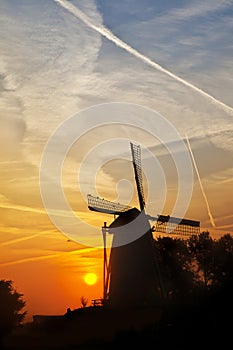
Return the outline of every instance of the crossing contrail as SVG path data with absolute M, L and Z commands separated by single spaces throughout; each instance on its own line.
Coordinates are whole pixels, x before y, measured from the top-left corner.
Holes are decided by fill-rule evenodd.
M 202 95 L 217 105 L 221 107 L 228 112 L 233 112 L 233 108 L 227 105 L 223 102 L 217 99 L 213 96 L 189 82 L 183 79 L 160 65 L 138 51 L 112 33 L 109 29 L 102 25 L 95 25 L 89 17 L 78 8 L 71 3 L 66 0 L 53 0 L 57 3 L 71 13 L 77 18 L 79 19 L 89 27 L 117 45 L 132 55 L 138 58 L 150 66 L 163 73 L 184 85 L 188 87 Z
M 188 135 L 185 135 L 188 147 L 193 163 L 197 176 L 200 186 L 202 194 L 204 198 L 206 204 L 207 210 L 210 220 L 211 223 L 213 227 L 216 227 L 214 219 L 210 209 L 210 207 L 205 191 L 203 187 L 199 172 L 194 156 L 191 148 L 189 140 L 187 136 Z

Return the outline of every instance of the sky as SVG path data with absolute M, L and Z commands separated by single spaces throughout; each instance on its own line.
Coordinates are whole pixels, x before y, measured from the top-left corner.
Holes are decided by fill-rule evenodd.
M 28 318 L 35 314 L 62 314 L 68 307 L 75 308 L 80 306 L 80 297 L 85 296 L 90 304 L 92 299 L 102 297 L 102 270 L 101 227 L 104 221 L 111 222 L 113 218 L 109 215 L 92 213 L 87 209 L 86 194 L 90 192 L 105 198 L 138 206 L 128 144 L 132 140 L 142 146 L 145 189 L 153 209 L 151 214 L 172 213 L 179 191 L 179 180 L 181 180 L 181 198 L 185 206 L 180 209 L 184 216 L 201 222 L 201 229 L 210 231 L 214 238 L 233 232 L 232 213 L 233 138 L 232 129 L 233 107 L 232 103 L 233 75 L 233 2 L 225 0 L 190 1 L 120 0 L 116 2 L 107 0 L 0 0 L 0 146 L 0 278 L 12 279 L 17 290 L 24 294 Z M 60 186 L 70 209 L 69 213 L 61 207 L 57 195 Z M 83 278 L 87 273 L 95 273 L 98 277 L 95 285 L 88 285 Z M 176 175 L 179 158 L 184 161 L 180 174 Z M 47 206 L 50 196 L 54 201 L 49 210 Z M 189 178 L 182 179 L 182 170 Z M 187 175 L 191 163 L 192 171 Z

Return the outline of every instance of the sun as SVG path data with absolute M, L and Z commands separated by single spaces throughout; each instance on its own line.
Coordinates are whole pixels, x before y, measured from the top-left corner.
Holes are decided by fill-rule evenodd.
M 84 280 L 87 285 L 94 285 L 97 281 L 97 275 L 94 273 L 88 273 L 84 276 Z

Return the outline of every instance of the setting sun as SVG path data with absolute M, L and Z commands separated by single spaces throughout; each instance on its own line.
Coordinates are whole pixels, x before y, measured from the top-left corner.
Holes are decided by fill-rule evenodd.
M 84 280 L 86 284 L 90 285 L 94 285 L 96 283 L 97 279 L 97 275 L 94 273 L 88 273 L 84 276 Z

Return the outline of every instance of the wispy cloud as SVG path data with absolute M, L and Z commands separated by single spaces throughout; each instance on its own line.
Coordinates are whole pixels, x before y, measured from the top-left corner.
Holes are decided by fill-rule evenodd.
M 196 1 L 189 4 L 185 6 L 173 8 L 173 9 L 167 11 L 167 13 L 162 16 L 159 17 L 158 21 L 160 22 L 172 24 L 170 23 L 174 22 L 183 21 L 187 21 L 191 20 L 196 17 L 204 17 L 211 14 L 215 13 L 217 11 L 223 10 L 227 8 L 232 5 L 232 2 L 228 0 L 220 1 L 216 0 L 213 0 L 209 1 Z
M 52 254 L 48 255 L 45 255 L 28 258 L 25 258 L 16 260 L 3 263 L 0 264 L 1 267 L 12 266 L 12 265 L 16 265 L 20 264 L 33 262 L 46 260 L 56 258 L 60 256 L 59 254 Z
M 38 237 L 42 235 L 41 233 L 36 233 L 38 234 L 35 234 L 27 236 L 14 239 L 12 239 L 8 241 L 6 241 L 2 243 L 0 243 L 0 247 L 6 246 L 22 242 Z
M 27 212 L 30 212 L 40 214 L 46 214 L 46 213 L 45 209 L 44 209 L 29 207 L 23 205 L 19 205 L 11 203 L 0 203 L 0 208 L 16 210 Z
M 227 105 L 213 96 L 209 94 L 202 89 L 196 86 L 184 79 L 168 70 L 148 57 L 144 55 L 122 40 L 112 33 L 108 28 L 94 24 L 83 12 L 69 2 L 65 0 L 53 0 L 56 2 L 80 19 L 88 26 L 105 37 L 109 40 L 115 43 L 115 44 L 146 63 L 147 64 L 172 78 L 173 79 L 199 93 L 213 102 L 217 105 L 221 107 L 228 112 L 233 112 L 233 108 Z
M 81 23 L 78 27 L 76 23 L 56 11 L 52 2 L 41 4 L 33 0 L 31 8 L 25 2 L 20 5 L 20 11 L 10 3 L 2 5 L 1 24 L 2 30 L 7 34 L 1 41 L 1 53 L 0 72 L 4 79 L 4 100 L 0 99 L 0 106 L 1 114 L 13 114 L 13 108 L 18 118 L 26 122 L 27 126 L 27 133 L 23 144 L 27 147 L 26 154 L 32 163 L 38 164 L 39 157 L 36 153 L 40 153 L 48 136 L 64 118 L 76 112 L 82 106 L 82 96 L 87 90 L 91 91 L 95 85 L 95 76 L 94 69 L 101 45 L 101 39 L 98 34 L 94 34 Z M 83 7 L 90 16 L 95 13 L 95 21 L 101 21 L 101 17 L 96 10 L 95 1 L 87 1 Z M 38 128 L 38 124 L 47 123 L 47 128 Z
M 182 135 L 188 134 L 194 147 L 208 137 L 215 147 L 221 148 L 221 161 L 211 162 L 211 168 L 201 168 L 201 177 L 210 176 L 214 183 L 224 181 L 222 185 L 230 184 L 230 175 L 224 170 L 223 178 L 214 177 L 214 173 L 223 171 L 223 159 L 228 157 L 228 152 L 232 152 L 232 114 L 218 105 L 207 97 L 176 79 L 179 76 L 227 104 L 231 105 L 232 77 L 232 48 L 230 44 L 232 35 L 231 1 L 201 1 L 178 3 L 172 1 L 157 3 L 147 0 L 153 11 L 141 11 L 145 3 L 136 2 L 133 9 L 131 1 L 121 1 L 119 5 L 104 0 L 99 7 L 94 1 L 83 2 L 74 0 L 69 5 L 75 4 L 81 12 L 77 18 L 53 1 L 46 3 L 32 0 L 29 7 L 26 1 L 12 3 L 5 1 L 0 4 L 0 17 L 3 36 L 1 41 L 0 82 L 1 101 L 0 108 L 3 119 L 14 122 L 9 129 L 15 138 L 21 127 L 26 126 L 22 144 L 15 143 L 14 155 L 17 159 L 17 149 L 23 148 L 21 162 L 26 171 L 16 172 L 9 157 L 5 154 L 7 162 L 1 164 L 1 189 L 3 194 L 9 197 L 9 204 L 3 199 L 3 208 L 15 210 L 17 218 L 29 214 L 46 214 L 40 206 L 39 199 L 34 196 L 27 197 L 24 188 L 34 194 L 38 188 L 38 179 L 35 175 L 29 182 L 30 171 L 23 157 L 38 168 L 45 143 L 53 130 L 66 118 L 86 107 L 105 102 L 117 101 L 138 103 L 158 111 L 173 124 Z M 64 175 L 64 183 L 68 192 L 77 185 L 77 179 L 74 172 L 80 159 L 76 152 L 75 159 L 68 160 Z M 157 66 L 155 62 L 160 62 L 162 68 L 166 66 L 175 77 L 167 74 Z M 107 3 L 109 11 L 114 10 L 111 15 L 100 12 Z M 199 147 L 199 151 L 194 155 L 200 156 L 200 148 L 206 154 L 206 148 Z M 107 184 L 112 190 L 111 182 L 112 178 L 108 177 Z M 72 202 L 77 203 L 76 198 L 69 192 Z M 104 28 L 103 23 L 107 23 L 108 27 Z M 156 125 L 150 125 L 152 131 Z
M 98 248 L 82 248 L 71 251 L 60 253 L 51 254 L 38 256 L 20 259 L 3 263 L 0 264 L 0 267 L 3 267 L 15 265 L 26 263 L 41 261 L 49 259 L 52 259 L 62 257 L 66 257 L 74 255 L 78 255 L 82 256 L 82 254 L 85 254 L 90 252 L 94 252 L 100 249 Z

